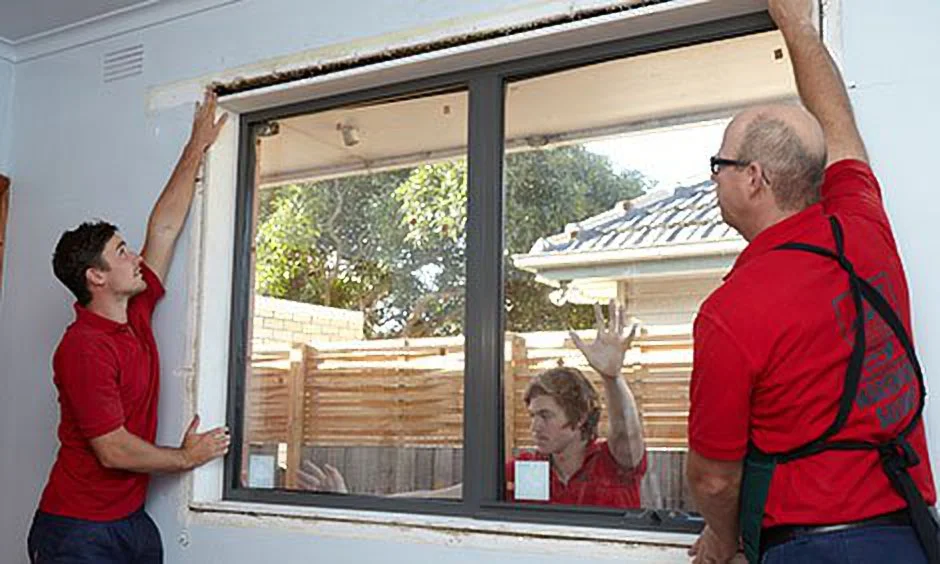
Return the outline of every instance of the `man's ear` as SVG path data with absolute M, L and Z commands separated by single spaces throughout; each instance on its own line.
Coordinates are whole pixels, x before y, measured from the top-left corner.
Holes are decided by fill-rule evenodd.
M 770 190 L 770 186 L 766 179 L 765 171 L 759 162 L 752 162 L 747 165 L 748 185 L 748 193 L 749 199 L 754 199 L 759 197 L 763 194 L 763 190 Z
M 103 271 L 94 267 L 89 267 L 85 272 L 86 283 L 89 288 L 96 286 L 104 286 L 106 279 L 105 271 Z

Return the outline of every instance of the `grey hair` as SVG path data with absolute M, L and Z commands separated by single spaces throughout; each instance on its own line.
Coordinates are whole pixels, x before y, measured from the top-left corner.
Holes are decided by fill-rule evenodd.
M 756 116 L 746 127 L 739 151 L 738 159 L 751 162 L 759 162 L 767 172 L 777 206 L 783 211 L 799 211 L 819 201 L 826 163 L 826 151 L 812 151 L 789 125 L 779 119 L 762 116 Z

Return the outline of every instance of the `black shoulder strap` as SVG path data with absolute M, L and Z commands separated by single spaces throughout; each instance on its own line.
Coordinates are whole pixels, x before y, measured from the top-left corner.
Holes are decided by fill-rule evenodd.
M 900 438 L 904 439 L 920 420 L 925 404 L 926 388 L 922 371 L 911 340 L 902 322 L 888 302 L 875 287 L 856 273 L 854 267 L 844 254 L 844 233 L 841 225 L 835 217 L 829 216 L 836 252 L 825 248 L 803 243 L 786 243 L 775 248 L 781 250 L 793 250 L 813 253 L 836 261 L 848 275 L 851 294 L 856 313 L 853 328 L 855 334 L 853 348 L 846 371 L 845 383 L 837 414 L 830 426 L 819 437 L 780 455 L 781 461 L 796 459 L 830 449 L 850 450 L 879 448 L 879 444 L 862 441 L 843 441 L 829 442 L 830 438 L 841 430 L 848 418 L 858 390 L 866 348 L 865 323 L 863 300 L 868 302 L 875 311 L 886 323 L 901 343 L 917 377 L 920 390 L 917 412 L 899 434 Z
M 829 218 L 837 251 L 801 243 L 786 243 L 776 249 L 810 252 L 836 261 L 847 272 L 856 315 L 854 324 L 855 336 L 853 348 L 848 365 L 838 413 L 832 423 L 820 437 L 785 453 L 773 456 L 779 463 L 808 456 L 828 450 L 878 450 L 883 468 L 894 488 L 907 502 L 913 526 L 931 564 L 940 564 L 940 542 L 937 535 L 938 528 L 923 497 L 907 469 L 922 462 L 906 438 L 921 419 L 925 403 L 926 389 L 923 374 L 909 335 L 895 311 L 877 289 L 857 274 L 844 252 L 844 236 L 842 227 L 834 216 Z M 857 394 L 866 348 L 864 300 L 868 302 L 889 327 L 902 345 L 916 375 L 920 391 L 916 413 L 894 439 L 881 443 L 862 441 L 829 441 L 845 424 Z

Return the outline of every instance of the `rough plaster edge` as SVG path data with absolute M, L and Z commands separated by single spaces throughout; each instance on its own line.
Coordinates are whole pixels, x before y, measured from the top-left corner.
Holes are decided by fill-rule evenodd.
M 184 379 L 183 415 L 182 422 L 183 428 L 196 411 L 197 389 L 197 371 L 199 353 L 201 318 L 200 304 L 202 300 L 202 275 L 203 269 L 202 258 L 205 254 L 203 234 L 207 212 L 205 202 L 205 183 L 201 177 L 197 181 L 192 208 L 190 212 L 193 219 L 188 242 L 188 271 L 187 318 L 184 349 L 184 365 L 180 370 Z M 189 515 L 187 508 L 188 504 L 194 497 L 193 473 L 186 473 L 184 479 L 180 480 L 179 501 L 177 508 L 177 518 L 180 523 L 185 523 Z
M 842 0 L 820 0 L 820 5 L 821 15 L 820 22 L 823 38 L 834 58 L 841 68 L 844 51 L 843 33 L 842 24 L 843 4 Z
M 822 37 L 832 56 L 838 68 L 844 73 L 844 49 L 843 24 L 843 0 L 820 0 L 820 7 L 821 13 L 820 22 Z M 852 91 L 856 86 L 855 82 L 844 76 L 847 88 Z
M 717 3 L 717 0 L 660 0 L 635 2 L 629 6 L 605 0 L 575 9 L 575 2 L 556 0 L 549 2 L 533 2 L 501 13 L 486 13 L 473 17 L 452 19 L 421 27 L 398 31 L 339 44 L 326 45 L 305 51 L 268 59 L 150 88 L 147 97 L 147 111 L 151 113 L 197 100 L 207 85 L 217 85 L 225 93 L 228 85 L 264 79 L 274 75 L 291 75 L 318 69 L 329 69 L 328 73 L 320 73 L 297 82 L 305 83 L 315 79 L 333 80 L 359 74 L 485 48 L 657 13 Z M 250 95 L 256 95 L 275 88 L 295 85 L 281 82 L 264 88 L 256 86 Z M 368 65 L 362 63 L 374 57 L 375 61 Z M 399 57 L 388 57 L 388 53 L 398 53 Z M 504 30 L 514 30 L 510 35 Z
M 14 115 L 14 109 L 16 94 L 16 85 L 17 81 L 16 76 L 15 65 L 3 60 L 2 53 L 3 44 L 0 42 L 0 65 L 9 65 L 10 68 L 9 91 L 5 104 L 0 103 L 0 124 L 5 124 L 6 130 L 0 133 L 0 174 L 4 174 L 9 178 L 13 178 L 13 142 L 12 135 L 15 116 Z
M 209 261 L 221 253 L 230 253 L 234 232 L 226 226 L 229 222 L 216 219 L 219 214 L 235 214 L 234 195 L 237 173 L 238 134 L 238 115 L 230 115 L 228 124 L 222 131 L 214 147 L 207 155 L 194 198 L 193 224 L 189 241 L 190 254 L 189 261 L 190 288 L 187 302 L 190 309 L 187 322 L 186 347 L 187 367 L 183 368 L 187 376 L 183 400 L 184 422 L 188 422 L 193 413 L 199 413 L 204 427 L 208 428 L 225 424 L 227 395 L 228 323 L 224 322 L 224 335 L 216 339 L 204 339 L 208 324 L 210 292 L 213 300 L 221 299 L 219 292 L 226 295 L 231 286 L 230 260 L 219 272 L 211 272 Z M 220 458 L 189 473 L 183 481 L 183 498 L 180 503 L 180 523 L 186 523 L 189 518 L 188 506 L 191 501 L 221 500 L 223 479 L 223 462 Z M 222 209 L 213 209 L 211 197 L 213 193 L 223 198 Z M 227 285 L 225 291 L 211 291 L 221 275 Z M 214 389 L 217 393 L 200 395 L 199 389 Z M 212 232 L 214 223 L 216 231 L 225 232 L 217 236 Z M 228 309 L 220 319 L 228 320 Z
M 471 45 L 521 35 L 528 32 L 575 23 L 622 12 L 632 12 L 676 0 L 634 0 L 630 2 L 607 3 L 576 9 L 571 5 L 566 13 L 559 13 L 508 24 L 504 26 L 490 25 L 440 37 L 423 38 L 421 33 L 410 35 L 418 35 L 419 39 L 383 47 L 384 40 L 379 39 L 375 49 L 345 58 L 324 61 L 318 64 L 287 69 L 264 75 L 238 78 L 218 85 L 216 91 L 222 96 L 333 74 L 352 68 L 368 66 L 430 53 L 436 53 L 446 49 Z

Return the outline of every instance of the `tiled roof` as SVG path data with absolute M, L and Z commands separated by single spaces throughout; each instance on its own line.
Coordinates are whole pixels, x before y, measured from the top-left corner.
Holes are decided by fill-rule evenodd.
M 692 186 L 680 187 L 670 191 L 656 191 L 633 200 L 618 203 L 613 209 L 567 226 L 566 232 L 538 239 L 529 252 L 529 256 L 542 254 L 569 253 L 632 249 L 695 243 L 742 240 L 738 233 L 722 221 L 714 183 L 709 180 Z

